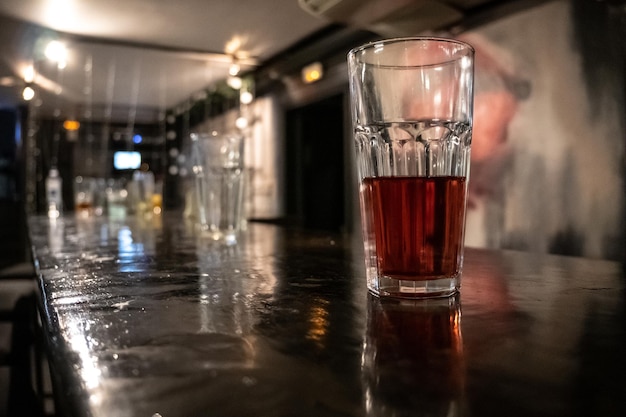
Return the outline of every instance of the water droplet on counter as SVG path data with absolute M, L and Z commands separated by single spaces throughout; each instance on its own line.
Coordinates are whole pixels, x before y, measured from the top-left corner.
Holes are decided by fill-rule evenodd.
M 118 310 L 122 310 L 127 307 L 128 307 L 131 301 L 129 300 L 127 301 L 125 301 L 113 304 L 112 307 Z

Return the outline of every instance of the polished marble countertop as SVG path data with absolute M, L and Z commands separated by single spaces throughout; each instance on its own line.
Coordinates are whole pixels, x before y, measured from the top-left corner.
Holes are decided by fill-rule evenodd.
M 179 213 L 166 213 L 161 217 L 114 220 L 105 217 L 79 218 L 69 215 L 53 221 L 44 216 L 30 216 L 28 226 L 40 285 L 42 316 L 60 415 L 76 416 L 217 417 L 244 416 L 447 416 L 621 416 L 626 408 L 626 306 L 623 267 L 616 262 L 507 251 L 467 249 L 462 287 L 459 297 L 425 301 L 382 302 L 366 292 L 359 238 L 251 222 L 237 245 L 227 246 L 202 237 Z

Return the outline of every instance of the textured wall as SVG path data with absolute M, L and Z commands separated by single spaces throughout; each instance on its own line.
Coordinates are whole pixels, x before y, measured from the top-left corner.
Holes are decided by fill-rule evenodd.
M 462 36 L 477 47 L 475 117 L 470 208 L 468 214 L 466 241 L 469 246 L 497 247 L 616 259 L 621 259 L 624 252 L 624 140 L 626 136 L 624 122 L 624 41 L 623 33 L 624 9 L 601 3 L 574 0 L 553 2 L 491 23 Z

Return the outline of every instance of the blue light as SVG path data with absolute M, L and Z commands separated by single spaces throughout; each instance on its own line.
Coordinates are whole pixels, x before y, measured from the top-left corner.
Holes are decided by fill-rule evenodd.
M 135 144 L 139 144 L 141 143 L 143 139 L 141 135 L 137 134 L 133 136 L 133 141 Z

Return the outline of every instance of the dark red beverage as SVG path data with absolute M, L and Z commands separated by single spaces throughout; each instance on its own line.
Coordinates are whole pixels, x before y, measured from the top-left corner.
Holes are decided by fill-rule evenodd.
M 380 177 L 364 179 L 365 201 L 370 204 L 371 226 L 375 241 L 379 273 L 384 276 L 400 280 L 419 280 L 438 279 L 455 276 L 459 273 L 463 242 L 466 182 L 465 177 L 447 176 L 435 177 Z

